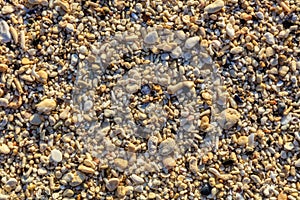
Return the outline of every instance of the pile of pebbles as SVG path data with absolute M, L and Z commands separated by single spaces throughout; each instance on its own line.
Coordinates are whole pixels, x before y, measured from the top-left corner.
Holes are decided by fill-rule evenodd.
M 300 184 L 299 180 L 300 158 L 300 89 L 300 54 L 300 5 L 299 1 L 247 1 L 227 0 L 205 1 L 201 0 L 143 1 L 139 2 L 119 0 L 111 1 L 16 0 L 0 2 L 0 158 L 1 166 L 0 199 L 206 199 L 299 199 Z M 187 132 L 189 140 L 177 140 Z M 163 34 L 174 35 L 164 40 Z M 117 48 L 121 40 L 123 47 Z M 199 64 L 199 60 L 206 64 Z

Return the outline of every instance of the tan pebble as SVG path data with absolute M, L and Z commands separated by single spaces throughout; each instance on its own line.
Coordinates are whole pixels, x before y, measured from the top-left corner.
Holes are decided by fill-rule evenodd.
M 124 197 L 126 194 L 126 187 L 124 186 L 118 186 L 117 189 L 116 193 L 118 197 Z
M 113 191 L 118 187 L 119 183 L 119 179 L 117 178 L 112 178 L 108 180 L 107 179 L 106 186 L 106 187 L 109 191 Z
M 6 72 L 8 68 L 9 67 L 5 64 L 0 64 L 0 72 Z
M 47 6 L 48 5 L 48 1 L 46 0 L 28 0 L 28 3 L 34 5 L 40 5 Z
M 19 43 L 18 42 L 18 33 L 14 27 L 12 26 L 10 26 L 10 32 L 13 38 L 15 44 Z
M 248 137 L 246 136 L 240 136 L 238 139 L 237 143 L 239 144 L 237 145 L 244 146 L 248 143 Z
M 152 192 L 151 191 L 148 195 L 148 199 L 155 199 L 156 198 L 156 194 Z
M 56 108 L 56 104 L 55 100 L 51 99 L 46 99 L 42 101 L 36 105 L 36 107 L 38 111 L 43 113 L 47 113 L 55 109 Z
M 226 109 L 220 113 L 220 116 L 218 117 L 218 121 L 222 128 L 226 129 L 230 129 L 232 127 L 239 121 L 240 117 L 241 117 L 239 112 L 237 110 L 230 108 L 228 108 Z
M 27 65 L 35 63 L 34 62 L 29 60 L 28 58 L 24 57 L 25 58 L 22 58 L 21 62 L 23 65 Z
M 288 199 L 287 194 L 286 195 L 283 191 L 277 196 L 277 200 L 287 200 Z
M 243 52 L 244 50 L 244 48 L 240 46 L 236 46 L 238 47 L 233 47 L 230 51 L 230 53 L 234 54 L 238 54 Z
M 5 15 L 8 14 L 15 12 L 14 11 L 14 7 L 10 5 L 6 5 L 8 6 L 3 6 L 3 8 L 1 10 L 1 14 Z
M 124 159 L 120 158 L 116 158 L 114 161 L 115 166 L 116 166 L 119 171 L 123 171 L 127 168 L 128 164 L 128 161 Z
M 80 165 L 78 168 L 79 171 L 81 171 L 85 173 L 94 174 L 95 172 L 95 170 L 90 167 L 87 167 L 83 165 Z
M 204 92 L 200 95 L 206 100 L 212 100 L 212 95 L 211 94 L 207 92 Z
M 54 5 L 56 5 L 62 8 L 65 12 L 69 12 L 70 10 L 70 6 L 68 2 L 69 1 L 65 1 L 57 0 L 54 2 Z
M 47 83 L 48 76 L 47 72 L 43 71 L 45 70 L 41 70 L 37 72 L 38 76 L 39 76 L 38 81 L 45 84 L 46 83 Z
M 176 160 L 175 159 L 171 157 L 166 157 L 168 158 L 164 158 L 163 161 L 163 165 L 167 168 L 172 168 L 176 166 Z
M 0 147 L 0 153 L 3 154 L 9 154 L 10 153 L 10 149 L 9 148 L 6 144 L 2 144 Z
M 289 67 L 285 66 L 281 66 L 279 70 L 279 75 L 283 77 L 288 73 L 289 69 Z

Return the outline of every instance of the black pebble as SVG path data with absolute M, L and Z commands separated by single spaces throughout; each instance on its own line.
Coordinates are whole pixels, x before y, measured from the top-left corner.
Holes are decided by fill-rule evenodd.
M 206 183 L 202 186 L 201 190 L 201 194 L 203 195 L 207 195 L 206 196 L 211 194 L 212 187 L 207 183 Z
M 238 104 L 242 104 L 243 102 L 243 100 L 236 94 L 234 97 L 234 99 Z
M 225 160 L 221 163 L 225 166 L 229 166 L 233 164 L 234 164 L 234 160 L 231 159 L 227 159 Z
M 279 103 L 278 106 L 277 111 L 279 115 L 283 115 L 285 108 L 286 110 L 286 105 L 283 103 Z

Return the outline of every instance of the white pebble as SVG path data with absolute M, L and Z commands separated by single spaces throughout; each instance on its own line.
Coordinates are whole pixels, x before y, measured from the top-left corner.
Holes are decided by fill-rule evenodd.
M 274 45 L 275 43 L 275 39 L 273 34 L 269 32 L 268 32 L 264 34 L 265 39 L 266 37 L 266 42 L 271 45 Z
M 221 10 L 225 5 L 223 0 L 218 0 L 210 4 L 204 8 L 204 11 L 210 14 L 213 13 L 215 13 Z
M 229 37 L 232 38 L 235 36 L 235 31 L 232 25 L 232 23 L 231 25 L 230 23 L 226 25 L 226 32 Z
M 11 41 L 11 35 L 9 29 L 9 27 L 6 21 L 2 20 L 0 20 L 0 42 L 5 43 L 6 43 Z
M 62 160 L 62 155 L 61 151 L 57 150 L 58 149 L 53 149 L 51 152 L 51 159 L 56 162 L 61 162 Z
M 195 37 L 188 38 L 185 43 L 185 48 L 190 49 L 194 47 L 197 43 L 199 43 L 200 38 L 197 36 L 193 36 Z

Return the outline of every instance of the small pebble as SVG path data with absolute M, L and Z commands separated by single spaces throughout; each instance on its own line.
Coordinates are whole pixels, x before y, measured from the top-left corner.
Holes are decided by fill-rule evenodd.
M 295 167 L 300 168 L 300 159 L 297 159 L 295 163 Z
M 144 183 L 145 182 L 143 178 L 138 176 L 135 174 L 134 173 L 131 177 L 131 178 L 134 182 L 136 184 L 140 185 Z
M 62 160 L 62 155 L 61 151 L 57 150 L 58 149 L 53 149 L 51 152 L 51 159 L 56 162 L 61 162 Z
M 34 114 L 30 117 L 29 121 L 31 124 L 36 125 L 40 125 L 42 122 L 41 116 L 38 114 Z
M 0 72 L 6 72 L 8 70 L 8 66 L 5 64 L 1 63 L 0 66 Z
M 9 154 L 10 153 L 10 149 L 9 148 L 6 144 L 2 144 L 0 147 L 0 153 L 3 154 Z
M 145 36 L 144 41 L 146 44 L 155 44 L 158 40 L 158 33 L 155 31 L 151 31 L 153 32 L 150 32 Z
M 74 32 L 74 25 L 70 23 L 69 22 L 66 26 L 66 30 L 69 32 Z
M 243 52 L 244 50 L 244 48 L 240 46 L 236 47 L 233 47 L 230 51 L 230 53 L 235 54 L 239 54 Z
M 128 166 L 128 161 L 124 159 L 120 158 L 116 158 L 114 161 L 115 166 L 116 166 L 119 171 L 124 171 Z
M 190 49 L 194 47 L 198 42 L 199 44 L 200 38 L 197 36 L 193 36 L 195 37 L 188 38 L 185 43 L 185 47 L 184 45 L 185 48 Z
M 208 5 L 204 8 L 204 11 L 210 14 L 215 13 L 221 10 L 225 5 L 223 0 L 216 0 L 216 1 Z
M 113 191 L 118 187 L 119 183 L 119 179 L 117 178 L 112 178 L 108 180 L 106 184 L 106 187 L 109 191 Z
M 284 144 L 284 149 L 288 151 L 290 151 L 294 149 L 294 144 L 292 142 L 288 142 Z
M 202 186 L 201 190 L 201 194 L 207 196 L 211 194 L 212 188 L 208 183 L 206 183 Z
M 8 14 L 13 13 L 15 9 L 14 8 L 13 6 L 9 5 L 7 6 L 3 6 L 3 8 L 1 10 L 1 14 L 4 15 Z
M 168 168 L 172 168 L 176 166 L 176 160 L 175 159 L 171 157 L 168 157 L 163 159 L 163 163 L 164 167 Z
M 36 107 L 38 111 L 43 113 L 47 113 L 55 109 L 56 107 L 56 101 L 52 99 L 44 99 L 44 100 L 40 102 L 40 103 L 36 105 Z
M 11 178 L 6 182 L 6 186 L 7 185 L 11 188 L 13 189 L 16 188 L 18 182 L 17 181 L 15 178 Z
M 243 146 L 245 146 L 248 142 L 248 137 L 246 136 L 240 136 L 238 139 L 238 143 L 237 141 L 238 145 Z
M 9 26 L 6 21 L 5 21 L 2 19 L 0 19 L 0 42 L 5 43 L 6 43 L 10 42 L 12 38 L 9 30 Z
M 93 168 L 82 165 L 79 165 L 78 170 L 82 172 L 90 174 L 94 174 L 95 172 L 95 170 Z
M 274 45 L 275 43 L 275 39 L 273 34 L 269 32 L 268 32 L 264 34 L 265 39 L 266 37 L 266 42 L 271 45 Z

